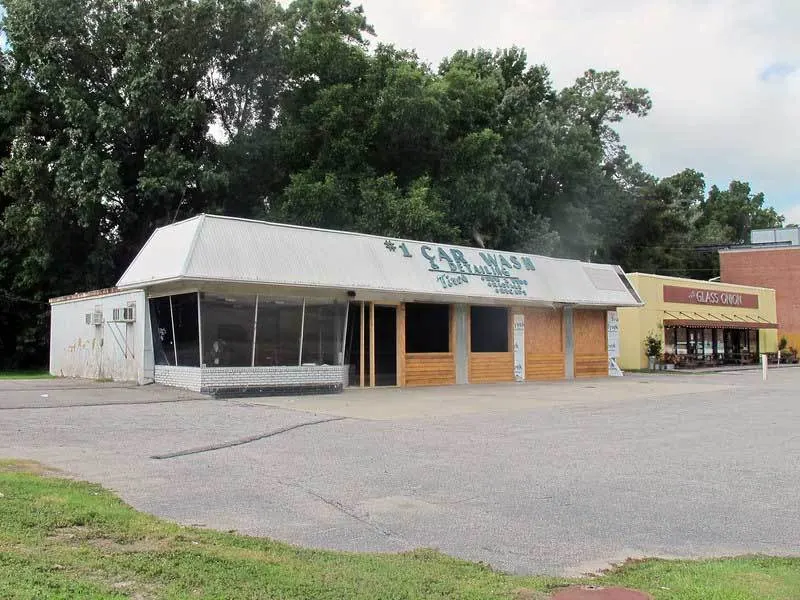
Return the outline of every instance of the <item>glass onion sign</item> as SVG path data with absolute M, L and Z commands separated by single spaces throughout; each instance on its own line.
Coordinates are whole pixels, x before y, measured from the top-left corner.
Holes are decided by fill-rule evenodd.
M 452 288 L 467 284 L 471 280 L 479 280 L 497 295 L 526 296 L 528 282 L 524 274 L 535 270 L 535 266 L 530 257 L 507 254 L 490 251 L 481 251 L 477 253 L 479 260 L 472 256 L 468 257 L 461 249 L 449 247 L 422 245 L 419 249 L 418 258 L 406 242 L 388 240 L 383 244 L 389 252 L 397 254 L 406 259 L 420 259 L 442 289 Z
M 714 290 L 674 286 L 664 286 L 663 290 L 664 302 L 672 303 L 695 304 L 721 307 L 744 308 L 759 308 L 759 295 L 719 290 Z

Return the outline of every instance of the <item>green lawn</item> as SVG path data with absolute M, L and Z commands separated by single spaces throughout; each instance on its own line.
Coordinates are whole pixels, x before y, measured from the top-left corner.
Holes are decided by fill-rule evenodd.
M 0 380 L 21 379 L 47 379 L 54 378 L 46 371 L 7 371 L 5 372 L 0 372 Z
M 7 599 L 179 599 L 359 599 L 449 598 L 468 599 L 503 598 L 518 600 L 545 599 L 555 588 L 572 582 L 543 577 L 515 577 L 496 572 L 484 566 L 453 559 L 427 549 L 398 555 L 356 554 L 307 550 L 268 540 L 178 526 L 134 511 L 98 485 L 63 479 L 33 462 L 0 461 L 0 598 Z M 649 591 L 655 599 L 708 600 L 786 600 L 800 598 L 800 560 L 754 557 L 696 562 L 645 561 L 632 563 L 591 582 L 595 585 L 623 585 Z

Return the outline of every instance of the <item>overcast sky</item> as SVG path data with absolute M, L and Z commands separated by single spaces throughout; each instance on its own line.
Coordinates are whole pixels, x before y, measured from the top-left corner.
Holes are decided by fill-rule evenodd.
M 655 106 L 648 117 L 624 123 L 620 130 L 632 156 L 658 177 L 668 176 L 689 166 L 705 173 L 707 182 L 725 186 L 733 178 L 750 181 L 756 191 L 765 191 L 768 201 L 791 221 L 800 223 L 800 0 L 602 0 L 353 0 L 353 5 L 362 4 L 379 40 L 416 50 L 422 59 L 434 65 L 457 49 L 510 47 L 515 44 L 526 49 L 531 63 L 546 63 L 558 88 L 568 85 L 587 68 L 619 70 L 632 85 L 649 89 Z

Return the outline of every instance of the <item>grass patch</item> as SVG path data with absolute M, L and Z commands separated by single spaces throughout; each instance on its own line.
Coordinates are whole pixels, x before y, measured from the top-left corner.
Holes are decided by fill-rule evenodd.
M 46 371 L 7 371 L 5 372 L 0 372 L 0 380 L 29 379 L 51 379 L 55 378 Z
M 582 582 L 546 577 L 518 577 L 496 572 L 486 566 L 454 559 L 428 549 L 399 554 L 357 554 L 308 550 L 269 540 L 179 526 L 135 511 L 98 485 L 59 478 L 56 473 L 32 462 L 0 461 L 0 598 L 18 600 L 38 598 L 59 599 L 213 599 L 401 599 L 430 598 L 542 600 L 559 587 Z M 800 559 L 753 557 L 691 562 L 654 560 L 631 562 L 592 580 L 593 585 L 620 585 L 649 591 L 656 600 L 783 600 L 800 597 Z

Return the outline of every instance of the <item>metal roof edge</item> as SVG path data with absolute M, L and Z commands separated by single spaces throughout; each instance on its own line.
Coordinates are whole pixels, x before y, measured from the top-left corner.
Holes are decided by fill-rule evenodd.
M 358 232 L 321 228 L 239 217 L 203 213 L 194 217 L 161 228 L 170 227 L 200 217 L 207 219 L 234 221 L 291 229 L 329 233 L 346 236 L 385 240 L 389 239 L 400 242 L 408 242 L 418 244 L 431 244 L 460 249 L 466 249 L 481 252 L 493 252 L 525 256 L 552 261 L 575 263 L 579 265 L 601 267 L 617 267 L 611 263 L 592 263 L 574 259 L 555 257 L 528 253 L 517 251 L 492 248 L 484 248 L 426 240 L 419 240 L 394 236 L 385 236 Z
M 644 302 L 638 303 L 631 301 L 618 303 L 582 301 L 577 301 L 573 299 L 555 298 L 551 299 L 522 297 L 486 296 L 443 294 L 388 288 L 365 287 L 356 289 L 362 293 L 373 294 L 392 294 L 410 296 L 417 295 L 451 299 L 451 303 L 457 303 L 459 299 L 498 300 L 505 300 L 510 301 L 514 304 L 527 304 L 540 303 L 568 306 L 592 306 L 600 308 L 605 307 L 638 307 L 645 306 Z M 345 291 L 352 290 L 352 286 L 335 286 L 312 284 L 304 284 L 269 282 L 254 280 L 234 280 L 219 278 L 181 276 L 146 282 L 140 282 L 129 287 L 141 289 L 180 282 L 193 283 L 232 284 L 250 286 L 301 288 L 306 288 L 336 291 Z

